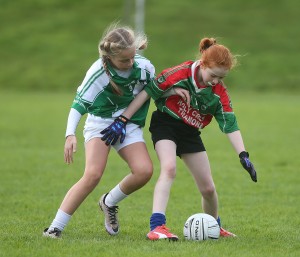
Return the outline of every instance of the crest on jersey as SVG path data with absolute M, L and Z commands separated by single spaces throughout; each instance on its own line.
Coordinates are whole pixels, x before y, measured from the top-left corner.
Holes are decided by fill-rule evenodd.
M 157 78 L 157 82 L 160 84 L 166 81 L 165 77 L 162 75 L 161 76 Z
M 200 107 L 202 111 L 205 111 L 207 108 L 207 106 L 203 104 L 204 105 L 200 105 L 202 106 Z

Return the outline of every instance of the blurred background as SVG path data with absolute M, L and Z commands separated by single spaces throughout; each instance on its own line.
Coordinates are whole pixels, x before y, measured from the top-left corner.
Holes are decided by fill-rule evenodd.
M 180 63 L 186 60 L 192 60 L 198 57 L 198 45 L 201 38 L 206 37 L 215 37 L 218 41 L 231 49 L 234 54 L 239 55 L 239 66 L 226 78 L 226 83 L 231 91 L 288 92 L 299 94 L 300 75 L 299 70 L 300 51 L 299 12 L 300 2 L 296 0 L 254 0 L 250 1 L 230 0 L 203 1 L 195 0 L 176 1 L 166 0 L 122 0 L 88 0 L 84 1 L 74 0 L 0 0 L 0 90 L 35 91 L 64 91 L 75 92 L 90 65 L 98 58 L 97 45 L 105 28 L 112 22 L 116 21 L 145 31 L 149 39 L 149 47 L 143 54 L 152 61 L 158 74 L 163 69 Z M 142 20 L 137 23 L 137 19 L 141 19 L 141 8 L 137 13 L 138 5 L 144 1 Z

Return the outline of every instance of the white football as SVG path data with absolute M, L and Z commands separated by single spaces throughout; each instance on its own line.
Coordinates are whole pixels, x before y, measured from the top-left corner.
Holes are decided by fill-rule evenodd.
M 190 240 L 201 241 L 209 239 L 218 239 L 220 235 L 220 228 L 218 223 L 214 217 L 210 215 L 203 213 L 198 213 L 189 217 L 185 223 L 183 230 L 183 232 L 185 239 Z

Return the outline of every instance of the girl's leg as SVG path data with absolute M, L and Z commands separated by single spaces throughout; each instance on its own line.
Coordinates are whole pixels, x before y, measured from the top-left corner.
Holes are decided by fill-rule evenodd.
M 208 157 L 206 152 L 200 152 L 196 153 L 184 154 L 181 157 L 189 169 L 194 178 L 194 179 L 199 190 L 202 195 L 202 207 L 204 212 L 211 215 L 217 219 L 218 217 L 218 198 L 212 176 L 209 162 Z
M 86 152 L 86 165 L 84 173 L 81 179 L 69 189 L 61 204 L 56 216 L 51 225 L 49 230 L 56 228 L 58 228 L 61 232 L 67 224 L 72 215 L 84 200 L 93 190 L 99 182 L 103 174 L 106 165 L 109 149 L 105 144 L 100 138 L 94 138 L 85 144 Z
M 169 229 L 165 226 L 166 222 L 166 217 L 165 215 L 170 193 L 171 187 L 176 175 L 176 145 L 173 141 L 169 140 L 161 140 L 156 143 L 155 148 L 158 158 L 160 162 L 160 175 L 156 183 L 154 191 L 153 202 L 153 211 L 152 215 L 150 219 L 150 231 L 147 235 L 147 238 L 151 240 L 167 239 L 176 241 L 179 237 L 169 232 Z
M 190 170 L 194 178 L 199 190 L 202 195 L 202 207 L 205 213 L 207 213 L 216 218 L 220 226 L 220 236 L 225 237 L 235 237 L 236 235 L 228 231 L 221 227 L 221 223 L 218 214 L 218 198 L 214 183 L 212 177 L 208 157 L 206 152 L 198 152 L 200 153 L 186 154 L 182 155 L 182 159 L 183 159 Z
M 118 208 L 117 203 L 124 199 L 130 194 L 137 190 L 146 184 L 150 179 L 152 175 L 153 171 L 152 161 L 151 160 L 144 142 L 136 142 L 125 147 L 120 150 L 119 151 L 120 156 L 127 162 L 130 169 L 131 173 L 125 177 L 122 181 L 107 194 L 103 195 L 100 199 L 99 204 L 101 209 L 104 213 L 105 217 L 105 227 L 107 231 L 110 235 L 114 235 L 118 234 L 119 230 L 119 225 L 117 216 Z
M 138 142 L 129 145 L 123 148 L 119 152 L 120 156 L 126 161 L 131 171 L 131 173 L 126 176 L 119 184 L 121 191 L 126 195 L 130 194 L 144 186 L 151 178 L 153 173 L 153 166 L 148 151 L 144 142 Z
M 155 148 L 158 158 L 160 162 L 160 175 L 156 183 L 154 191 L 153 202 L 153 213 L 160 213 L 165 214 L 169 198 L 171 187 L 174 180 L 176 176 L 176 145 L 173 141 L 169 140 L 161 140 L 156 143 Z

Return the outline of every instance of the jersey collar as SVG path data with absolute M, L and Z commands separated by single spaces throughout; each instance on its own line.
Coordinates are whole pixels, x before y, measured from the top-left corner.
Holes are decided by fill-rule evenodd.
M 192 74 L 192 80 L 196 93 L 197 93 L 208 87 L 206 86 L 204 86 L 200 85 L 199 81 L 197 79 L 197 73 L 199 72 L 200 66 L 200 61 L 198 61 L 200 60 L 196 61 L 192 64 L 191 68 Z

